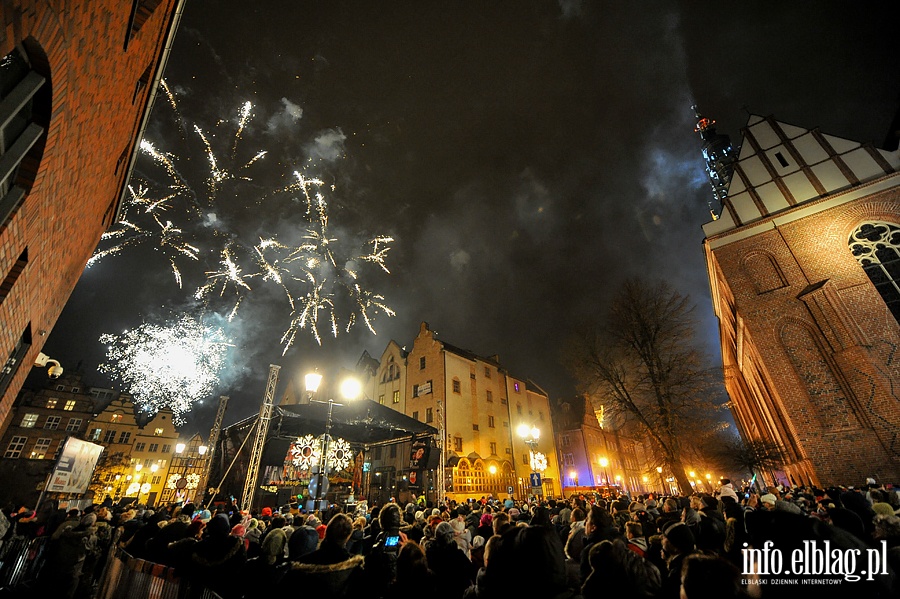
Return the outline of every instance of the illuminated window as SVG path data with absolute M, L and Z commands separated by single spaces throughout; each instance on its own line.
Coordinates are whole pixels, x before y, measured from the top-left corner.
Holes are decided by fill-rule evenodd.
M 851 234 L 849 242 L 850 249 L 896 319 L 900 322 L 900 227 L 894 224 L 883 222 L 871 222 L 862 224 Z
M 379 404 L 384 405 L 385 401 L 385 396 L 384 394 L 380 394 L 378 400 Z
M 400 391 L 396 389 L 393 393 L 393 397 L 392 399 L 393 403 L 400 403 Z
M 65 402 L 65 404 L 62 410 L 69 411 L 70 411 L 74 410 L 76 404 L 76 400 L 69 400 Z
M 53 416 L 49 416 L 43 428 L 49 430 L 57 430 L 61 421 L 61 417 Z
M 515 382 L 513 386 L 514 386 L 514 391 L 517 393 L 521 392 L 520 391 L 520 386 L 519 382 Z
M 123 419 L 123 414 L 121 413 L 115 413 L 111 415 L 111 422 L 121 422 Z
M 11 440 L 4 455 L 5 458 L 19 458 L 20 455 L 27 441 L 27 437 L 23 436 L 14 436 Z
M 102 433 L 102 429 L 98 428 L 94 428 L 96 429 L 93 429 L 90 436 L 90 440 L 94 441 L 98 441 L 100 438 Z
M 164 430 L 161 428 L 156 428 L 154 431 L 154 436 L 161 436 L 164 434 Z
M 36 442 L 34 447 L 30 455 L 30 459 L 44 459 L 49 449 L 52 440 L 49 438 L 39 438 Z
M 36 424 L 38 418 L 38 414 L 26 413 L 23 417 L 19 427 L 26 428 L 34 428 Z
M 46 403 L 46 408 L 51 409 L 55 409 L 57 405 L 58 401 L 56 398 L 49 398 Z

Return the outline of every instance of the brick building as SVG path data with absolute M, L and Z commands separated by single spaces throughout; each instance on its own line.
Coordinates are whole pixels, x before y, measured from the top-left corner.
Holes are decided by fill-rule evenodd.
M 900 343 L 900 156 L 895 148 L 884 150 L 753 114 L 742 131 L 743 140 L 734 162 L 707 155 L 708 164 L 728 167 L 727 193 L 713 214 L 718 218 L 704 225 L 704 245 L 714 308 L 719 321 L 726 384 L 736 422 L 744 439 L 767 439 L 781 447 L 783 468 L 760 474 L 767 480 L 820 484 L 862 484 L 867 476 L 888 482 L 900 478 L 900 371 L 897 351 Z M 718 139 L 706 118 L 697 124 L 707 150 Z
M 511 487 L 518 497 L 530 492 L 531 448 L 515 433 L 520 424 L 538 428 L 541 433 L 533 450 L 549 458 L 543 470 L 543 495 L 555 498 L 561 491 L 548 396 L 540 387 L 530 380 L 513 376 L 500 364 L 498 356 L 484 357 L 437 339 L 434 332 L 423 322 L 409 352 L 392 340 L 377 360 L 365 353 L 359 365 L 367 377 L 364 383 L 367 395 L 381 403 L 438 429 L 442 451 L 436 463 L 434 486 L 438 489 L 443 475 L 445 495 L 460 500 L 484 495 L 505 496 Z M 402 479 L 403 464 L 409 454 L 402 448 L 374 452 L 372 480 L 378 485 L 385 486 Z
M 26 0 L 9 0 L 0 6 L 0 201 L 0 428 L 8 424 L 10 409 L 29 371 L 101 236 L 116 218 L 137 146 L 177 24 L 183 0 L 77 1 L 64 4 Z

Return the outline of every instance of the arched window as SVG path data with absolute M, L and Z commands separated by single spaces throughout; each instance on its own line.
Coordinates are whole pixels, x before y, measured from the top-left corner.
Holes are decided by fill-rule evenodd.
M 894 224 L 883 222 L 869 222 L 861 225 L 850 236 L 849 247 L 880 294 L 896 320 L 900 321 L 900 227 Z

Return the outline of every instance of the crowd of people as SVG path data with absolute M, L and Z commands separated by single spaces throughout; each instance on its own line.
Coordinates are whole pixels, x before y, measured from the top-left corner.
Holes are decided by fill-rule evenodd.
M 46 536 L 48 540 L 37 584 L 50 597 L 90 599 L 110 550 L 119 549 L 129 556 L 171 566 L 178 576 L 229 599 L 295 595 L 298 591 L 311 597 L 399 597 L 415 595 L 439 599 L 477 599 L 512 596 L 544 597 L 551 599 L 626 597 L 665 599 L 800 596 L 830 597 L 860 589 L 869 597 L 900 597 L 894 572 L 900 572 L 900 494 L 871 481 L 859 488 L 770 488 L 758 493 L 723 480 L 715 493 L 662 497 L 653 494 L 612 496 L 583 494 L 564 500 L 500 500 L 489 496 L 461 503 L 448 500 L 437 506 L 414 500 L 402 505 L 394 501 L 369 509 L 364 502 L 346 512 L 336 507 L 309 514 L 292 506 L 246 513 L 230 503 L 216 504 L 211 511 L 188 504 L 160 508 L 91 506 L 83 510 L 33 512 L 8 508 L 0 518 L 4 544 L 17 537 Z M 748 571 L 746 550 L 766 547 L 788 553 L 824 541 L 829 551 L 873 551 L 886 558 L 875 576 L 848 577 L 847 567 L 786 578 L 763 568 Z M 820 587 L 796 590 L 805 576 Z M 864 556 L 854 568 L 865 575 Z

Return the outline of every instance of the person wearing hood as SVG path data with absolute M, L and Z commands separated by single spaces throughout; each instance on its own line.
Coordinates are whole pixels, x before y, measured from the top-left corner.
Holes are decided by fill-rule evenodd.
M 247 555 L 249 560 L 260 555 L 261 551 L 261 543 L 262 531 L 259 526 L 259 521 L 255 518 L 251 518 L 246 525 L 245 538 L 247 542 Z
M 194 546 L 190 559 L 191 565 L 187 575 L 226 599 L 238 596 L 238 577 L 243 566 L 247 559 L 243 541 L 231 535 L 230 520 L 224 515 L 218 515 L 209 521 L 206 527 L 207 535 Z
M 434 573 L 437 589 L 436 597 L 443 599 L 459 599 L 471 585 L 473 581 L 473 574 L 470 561 L 460 548 L 456 540 L 456 533 L 451 523 L 443 522 L 435 530 L 435 538 L 425 551 L 428 567 Z
M 284 559 L 287 542 L 287 536 L 284 530 L 285 520 L 282 516 L 278 515 L 272 518 L 270 528 L 263 539 L 261 547 L 261 558 L 264 559 L 267 565 L 272 566 L 281 563 Z

